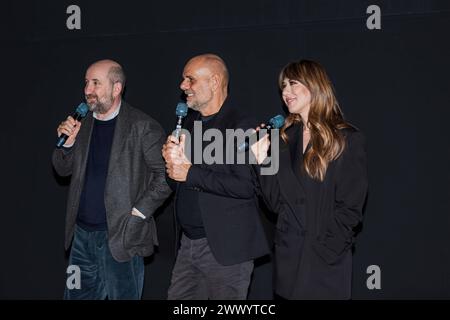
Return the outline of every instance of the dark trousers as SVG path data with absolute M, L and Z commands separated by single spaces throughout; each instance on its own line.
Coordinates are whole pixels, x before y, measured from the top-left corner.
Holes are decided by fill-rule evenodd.
M 91 300 L 96 299 L 131 299 L 135 300 L 141 298 L 144 279 L 144 267 L 143 258 L 136 256 L 131 260 L 127 262 L 117 262 L 112 256 L 108 244 L 108 238 L 107 231 L 99 231 L 89 232 L 76 225 L 74 237 L 69 260 L 69 265 L 78 266 L 80 270 L 81 289 L 74 288 L 69 289 L 66 283 L 64 299 L 87 299 Z
M 205 300 L 209 299 L 220 300 L 246 300 L 253 269 L 253 261 L 247 261 L 237 264 L 228 266 L 224 266 L 218 263 L 214 257 L 211 251 L 206 238 L 192 240 L 188 238 L 183 234 L 175 265 L 172 274 L 171 284 L 168 291 L 168 300 Z

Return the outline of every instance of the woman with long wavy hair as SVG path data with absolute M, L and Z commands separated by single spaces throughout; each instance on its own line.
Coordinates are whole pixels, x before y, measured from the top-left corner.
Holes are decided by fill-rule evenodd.
M 360 224 L 368 186 L 365 141 L 363 134 L 345 120 L 334 93 L 333 87 L 323 67 L 317 62 L 306 60 L 290 63 L 283 68 L 279 77 L 279 82 L 282 98 L 289 112 L 280 134 L 279 169 L 275 175 L 266 175 L 258 174 L 262 196 L 269 209 L 278 214 L 275 236 L 275 290 L 278 295 L 287 299 L 351 299 L 352 256 L 355 228 Z M 266 162 L 270 141 L 267 135 L 250 148 L 259 164 Z

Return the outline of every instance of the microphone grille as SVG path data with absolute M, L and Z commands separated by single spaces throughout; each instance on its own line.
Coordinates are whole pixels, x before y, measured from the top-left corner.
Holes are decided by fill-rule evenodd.
M 274 129 L 278 129 L 282 127 L 284 125 L 285 119 L 282 115 L 276 115 L 276 116 L 270 119 L 269 122 L 272 126 Z
M 85 117 L 89 110 L 89 108 L 87 104 L 85 103 L 80 103 L 78 107 L 76 109 L 76 113 L 78 113 L 81 117 Z
M 184 117 L 186 116 L 188 111 L 188 107 L 186 103 L 181 102 L 177 104 L 176 111 L 176 115 L 180 117 Z

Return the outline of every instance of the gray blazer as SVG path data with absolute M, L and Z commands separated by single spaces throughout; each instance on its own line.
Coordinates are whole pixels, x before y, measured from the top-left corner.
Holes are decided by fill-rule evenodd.
M 158 244 L 155 222 L 153 216 L 155 211 L 171 193 L 165 179 L 165 164 L 161 154 L 161 149 L 165 139 L 165 133 L 159 123 L 144 113 L 130 106 L 123 99 L 117 120 L 114 134 L 104 195 L 108 227 L 109 245 L 113 257 L 119 262 L 128 261 L 135 255 L 148 256 L 153 253 L 153 246 Z M 65 250 L 69 248 L 73 237 L 81 193 L 83 188 L 88 155 L 90 139 L 93 126 L 93 116 L 90 111 L 81 127 L 74 145 L 70 150 L 54 149 L 52 160 L 56 172 L 62 176 L 71 176 L 71 180 L 67 204 L 65 235 Z M 131 215 L 133 206 L 148 218 L 145 219 Z

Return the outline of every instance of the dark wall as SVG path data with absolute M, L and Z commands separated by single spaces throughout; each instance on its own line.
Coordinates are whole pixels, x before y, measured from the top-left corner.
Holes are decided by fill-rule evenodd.
M 156 118 L 169 133 L 174 124 L 174 109 L 181 93 L 178 87 L 184 63 L 192 56 L 206 52 L 218 53 L 227 62 L 231 76 L 230 92 L 236 102 L 262 120 L 282 111 L 277 86 L 277 74 L 288 61 L 306 58 L 318 60 L 326 67 L 333 81 L 346 117 L 366 134 L 368 141 L 370 189 L 363 228 L 357 238 L 354 265 L 354 298 L 450 298 L 450 228 L 449 171 L 446 166 L 450 161 L 446 130 L 449 115 L 449 56 L 450 4 L 445 1 L 274 1 L 201 1 L 186 3 L 172 1 L 145 3 L 140 1 L 114 2 L 110 1 L 6 2 L 0 35 L 4 40 L 3 53 L 1 149 L 2 200 L 0 298 L 62 298 L 67 262 L 63 247 L 65 205 L 68 182 L 55 176 L 50 163 L 50 157 L 55 141 L 57 124 L 68 115 L 83 98 L 84 74 L 86 67 L 96 59 L 111 58 L 120 61 L 128 75 L 125 100 Z M 157 216 L 160 243 L 159 252 L 147 261 L 145 299 L 165 299 L 174 255 L 172 205 L 169 201 Z M 270 263 L 262 263 L 256 270 L 250 297 L 271 298 Z M 66 7 L 77 3 L 82 9 L 82 30 L 70 31 L 66 29 Z M 371 31 L 366 28 L 366 7 L 371 4 L 380 5 L 382 14 L 382 29 Z M 370 264 L 381 267 L 381 290 L 368 290 L 366 269 Z M 273 225 L 266 221 L 269 236 Z

